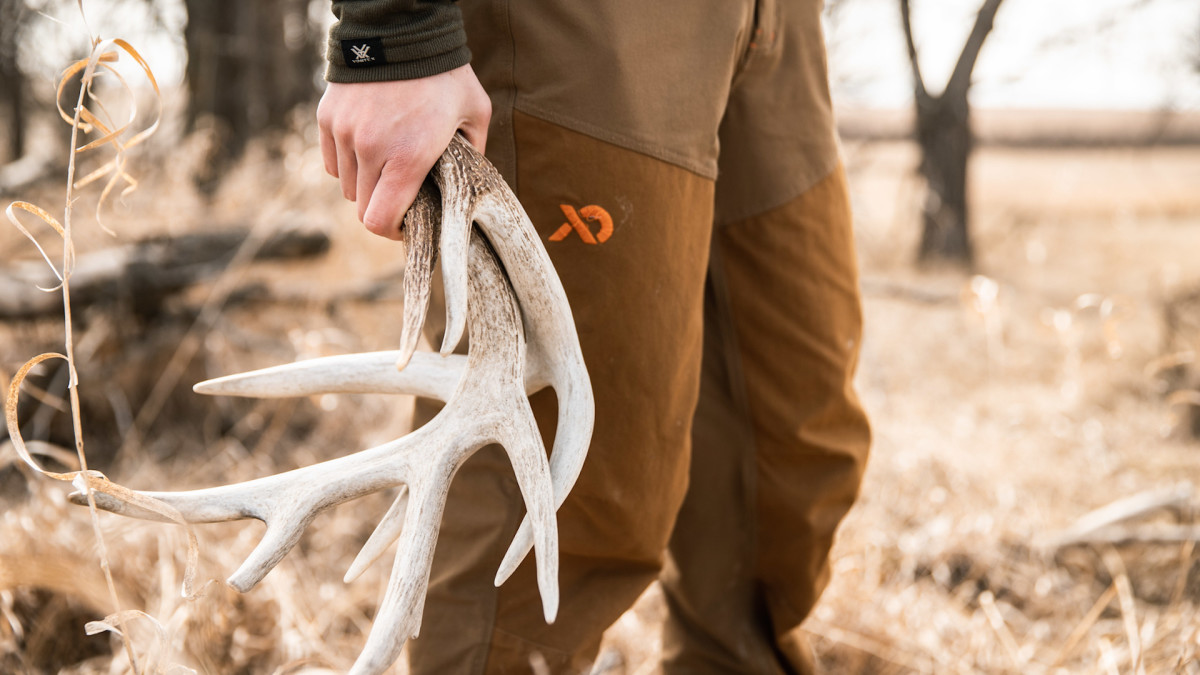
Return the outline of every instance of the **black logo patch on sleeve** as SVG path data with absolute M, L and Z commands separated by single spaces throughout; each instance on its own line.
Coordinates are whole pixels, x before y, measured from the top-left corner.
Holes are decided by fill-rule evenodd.
M 347 40 L 341 40 L 341 46 L 346 64 L 350 68 L 358 68 L 375 66 L 387 63 L 382 40 L 376 37 Z

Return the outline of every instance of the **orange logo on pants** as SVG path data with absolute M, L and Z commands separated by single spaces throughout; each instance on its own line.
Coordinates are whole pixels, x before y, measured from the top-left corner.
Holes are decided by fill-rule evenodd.
M 549 241 L 562 241 L 573 231 L 577 232 L 580 238 L 587 244 L 601 244 L 609 239 L 613 231 L 613 222 L 609 213 L 603 208 L 596 205 L 588 205 L 580 208 L 578 212 L 571 205 L 559 204 L 568 221 L 549 237 Z M 594 234 L 589 227 L 583 221 L 580 216 L 589 221 L 598 222 L 600 226 L 599 231 Z

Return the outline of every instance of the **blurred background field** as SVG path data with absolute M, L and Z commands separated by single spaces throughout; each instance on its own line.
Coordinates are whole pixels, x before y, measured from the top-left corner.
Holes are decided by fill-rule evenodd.
M 1004 3 L 980 57 L 971 99 L 976 143 L 966 177 L 972 261 L 917 261 L 928 200 L 898 10 L 892 1 L 842 0 L 828 4 L 831 65 L 856 218 L 867 331 L 857 384 L 872 418 L 876 444 L 861 498 L 841 530 L 834 553 L 832 582 L 805 628 L 827 673 L 1200 673 L 1200 572 L 1197 471 L 1200 461 L 1200 264 L 1200 11 L 1179 1 L 1106 2 L 1051 17 L 1021 0 Z M 103 208 L 110 237 L 90 217 L 98 190 L 81 193 L 75 237 L 79 253 L 116 261 L 138 241 L 230 232 L 206 259 L 190 260 L 186 284 L 131 264 L 74 316 L 88 463 L 131 488 L 192 488 L 275 473 L 395 438 L 410 427 L 407 399 L 335 395 L 282 401 L 207 399 L 191 394 L 189 385 L 207 377 L 319 355 L 393 348 L 399 333 L 402 251 L 368 235 L 321 166 L 310 100 L 297 102 L 270 131 L 251 133 L 242 152 L 221 156 L 230 131 L 202 115 L 189 128 L 183 66 L 163 65 L 167 118 L 161 134 L 132 157 L 139 190 Z M 198 601 L 180 599 L 186 542 L 178 528 L 103 515 L 99 518 L 122 607 L 146 613 L 130 622 L 141 672 L 282 673 L 345 671 L 359 651 L 388 571 L 381 563 L 347 586 L 341 576 L 390 500 L 378 494 L 317 518 L 298 547 L 252 592 L 243 596 L 215 582 Z M 66 503 L 67 486 L 31 475 L 6 443 L 0 454 L 0 673 L 129 673 L 119 641 L 110 635 L 84 636 L 83 625 L 113 612 L 88 511 Z M 45 99 L 51 77 L 33 63 L 27 149 L 0 169 L 2 196 L 61 210 L 65 150 Z M 71 469 L 72 448 L 62 369 L 44 368 L 26 385 L 20 408 L 25 438 L 40 440 L 47 466 Z M 912 3 L 915 37 L 934 81 L 948 75 L 983 2 L 925 1 Z M 599 673 L 653 673 L 661 600 L 653 587 L 611 630 L 594 669 Z M 61 314 L 0 317 L 0 373 L 6 381 L 31 355 L 62 348 Z M 201 580 L 224 579 L 250 551 L 262 529 L 254 522 L 199 527 Z M 13 228 L 0 230 L 0 278 L 22 282 L 35 275 L 36 250 Z M 1036 99 L 1041 71 L 1052 65 L 1077 72 L 1086 92 Z M 182 49 L 182 19 L 167 6 L 159 15 L 163 59 Z M 318 1 L 293 14 L 320 26 L 325 9 Z M 1128 60 L 1159 86 L 1122 79 Z M 856 41 L 879 33 L 873 66 Z M 1092 90 L 1108 68 L 1108 98 Z

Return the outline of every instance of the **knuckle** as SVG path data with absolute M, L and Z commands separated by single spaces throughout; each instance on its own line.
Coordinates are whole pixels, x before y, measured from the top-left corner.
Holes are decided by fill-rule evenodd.
M 331 122 L 330 131 L 332 136 L 339 145 L 343 145 L 352 146 L 356 137 L 356 130 L 354 125 L 339 120 Z
M 394 170 L 403 167 L 408 167 L 416 158 L 416 145 L 413 139 L 405 136 L 390 139 L 384 152 L 386 156 L 385 162 L 390 165 L 396 165 L 391 167 Z

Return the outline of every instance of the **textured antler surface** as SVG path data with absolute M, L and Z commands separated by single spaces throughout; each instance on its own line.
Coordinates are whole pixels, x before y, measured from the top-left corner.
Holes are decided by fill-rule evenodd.
M 590 440 L 594 415 L 591 389 L 565 293 L 528 218 L 493 166 L 457 136 L 433 172 L 443 197 L 439 206 L 430 186 L 424 187 L 404 223 L 408 254 L 401 350 L 316 359 L 208 381 L 194 387 L 199 393 L 267 397 L 331 393 L 407 393 L 441 399 L 448 404 L 431 422 L 399 440 L 337 459 L 248 482 L 195 491 L 144 493 L 171 504 L 190 523 L 256 518 L 268 525 L 262 541 L 227 582 L 242 592 L 254 587 L 296 544 L 308 523 L 322 510 L 377 490 L 400 486 L 400 494 L 347 572 L 349 582 L 399 538 L 400 542 L 390 581 L 365 647 L 351 673 L 382 673 L 398 656 L 405 641 L 419 631 L 435 544 L 451 479 L 462 462 L 481 447 L 495 442 L 506 448 L 527 507 L 527 516 L 497 575 L 497 585 L 509 576 L 531 548 L 536 549 L 537 575 L 546 621 L 553 621 L 558 607 L 556 510 L 577 478 Z M 447 336 L 442 355 L 414 352 L 427 310 L 432 273 L 440 248 L 447 291 Z M 526 396 L 548 384 L 557 391 L 560 411 L 555 445 L 549 461 Z M 106 495 L 95 494 L 98 506 L 127 515 L 156 520 L 159 516 Z M 465 327 L 471 340 L 468 356 L 451 355 Z
M 477 224 L 491 242 L 509 276 L 523 315 L 530 347 L 529 364 L 557 392 L 559 416 L 550 463 L 556 506 L 560 506 L 578 478 L 591 438 L 594 420 L 594 398 L 565 291 L 530 220 L 498 172 L 462 136 L 455 137 L 433 172 L 443 196 L 441 251 L 447 306 L 447 330 L 441 350 L 443 355 L 452 352 L 459 342 L 468 311 L 468 282 L 466 242 L 473 223 Z M 527 516 L 500 566 L 496 581 L 498 585 L 508 578 L 527 554 L 533 542 L 531 524 Z

